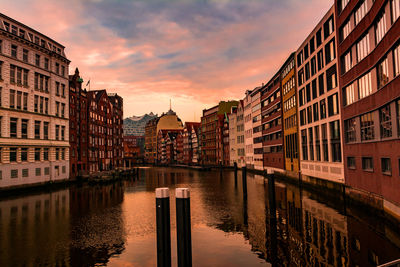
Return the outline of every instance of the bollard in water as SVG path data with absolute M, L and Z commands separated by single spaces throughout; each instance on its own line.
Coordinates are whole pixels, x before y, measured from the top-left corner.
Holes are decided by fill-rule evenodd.
M 171 246 L 170 223 L 170 213 L 169 192 L 169 188 L 156 188 L 156 217 L 157 239 L 157 267 L 171 267 Z
M 243 197 L 247 198 L 247 171 L 246 167 L 242 167 L 242 181 L 243 193 Z
M 176 216 L 177 238 L 177 255 L 178 267 L 192 266 L 192 255 L 191 232 L 191 228 L 190 205 L 190 192 L 188 188 L 176 188 Z

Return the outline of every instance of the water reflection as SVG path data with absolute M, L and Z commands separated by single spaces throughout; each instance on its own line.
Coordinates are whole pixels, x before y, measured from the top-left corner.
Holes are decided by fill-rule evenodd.
M 172 265 L 176 264 L 174 192 L 175 187 L 191 187 L 193 266 L 256 266 L 260 265 L 287 266 L 375 266 L 400 257 L 400 230 L 351 207 L 344 207 L 342 202 L 329 200 L 286 183 L 265 181 L 262 176 L 247 174 L 247 196 L 243 191 L 241 171 L 235 179 L 234 172 L 199 172 L 182 169 L 149 168 L 140 170 L 140 179 L 107 185 L 78 187 L 22 197 L 0 199 L 0 266 L 154 266 L 156 262 L 154 191 L 156 187 L 169 187 L 171 191 Z

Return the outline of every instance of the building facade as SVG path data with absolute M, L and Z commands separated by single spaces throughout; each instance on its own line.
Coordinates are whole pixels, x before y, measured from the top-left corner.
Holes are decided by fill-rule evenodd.
M 145 161 L 148 163 L 155 163 L 157 158 L 157 125 L 159 118 L 157 117 L 153 119 L 152 119 L 146 123 L 145 130 Z
M 83 81 L 77 68 L 74 74 L 69 76 L 69 130 L 70 152 L 70 178 L 73 178 L 79 175 L 87 174 L 89 172 L 88 157 L 88 132 L 87 109 L 87 92 L 82 86 Z
M 245 156 L 245 166 L 249 168 L 254 168 L 254 158 L 253 137 L 252 116 L 251 104 L 252 104 L 251 91 L 247 90 L 245 94 L 245 99 L 244 97 L 243 102 L 244 130 Z
M 351 1 L 335 1 L 336 15 L 336 23 L 338 31 L 338 57 L 340 69 L 339 85 L 343 89 L 339 92 L 342 100 L 341 110 L 344 128 L 342 132 L 344 136 L 345 173 L 346 184 L 360 191 L 373 193 L 393 203 L 400 204 L 400 195 L 398 194 L 400 187 L 399 175 L 400 157 L 400 77 L 400 48 L 399 44 L 400 36 L 400 1 L 371 0 L 359 1 L 349 0 Z
M 197 138 L 196 134 L 201 125 L 201 123 L 195 122 L 186 122 L 184 127 L 182 136 L 183 140 L 183 163 L 188 165 L 193 163 L 193 159 L 195 154 L 193 144 L 193 137 Z
M 263 140 L 261 108 L 261 87 L 257 87 L 252 91 L 251 96 L 252 102 L 251 106 L 252 118 L 252 130 L 253 138 L 254 168 L 258 170 L 263 170 Z
M 316 178 L 338 183 L 344 183 L 344 177 L 342 149 L 342 136 L 341 131 L 342 127 L 340 111 L 340 102 L 338 81 L 337 74 L 337 63 L 335 13 L 333 5 L 330 9 L 298 49 L 296 53 L 297 64 L 298 116 L 301 152 L 300 159 L 301 169 L 302 175 Z
M 124 141 L 123 143 L 124 153 L 124 167 L 130 167 L 134 166 L 139 163 L 143 163 L 144 161 L 144 151 L 145 137 L 143 136 L 138 136 L 128 135 L 130 136 L 125 136 L 123 137 Z
M 294 174 L 298 173 L 300 169 L 299 160 L 299 148 L 298 143 L 297 104 L 297 89 L 296 82 L 295 53 L 293 53 L 288 59 L 286 63 L 283 66 L 281 73 L 282 94 L 283 110 L 283 124 L 284 146 L 285 170 Z
M 0 187 L 11 187 L 68 179 L 69 175 L 69 128 L 68 73 L 70 61 L 67 59 L 62 45 L 29 27 L 0 13 Z
M 115 168 L 124 167 L 123 156 L 124 158 L 123 149 L 123 99 L 118 94 L 114 93 L 108 93 L 108 98 L 112 105 L 112 115 L 113 113 L 112 122 L 112 164 Z
M 279 70 L 266 85 L 264 85 L 261 89 L 262 124 L 263 126 L 262 130 L 263 142 L 263 157 L 264 169 L 276 171 L 280 171 L 284 170 L 283 138 L 282 117 L 281 77 Z

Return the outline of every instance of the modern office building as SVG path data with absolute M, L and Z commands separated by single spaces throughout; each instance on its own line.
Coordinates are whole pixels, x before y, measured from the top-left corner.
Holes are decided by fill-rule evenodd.
M 298 116 L 301 152 L 300 157 L 301 171 L 303 176 L 316 178 L 337 183 L 344 183 L 344 178 L 342 144 L 342 127 L 340 111 L 340 102 L 337 72 L 337 63 L 335 19 L 335 10 L 333 5 L 323 18 L 316 26 L 299 48 L 296 53 L 296 63 L 298 99 Z
M 400 0 L 371 0 L 359 1 L 352 0 L 348 1 L 335 1 L 336 15 L 336 23 L 338 31 L 338 57 L 340 69 L 339 84 L 342 89 L 340 93 L 342 101 L 341 110 L 344 128 L 343 132 L 344 136 L 343 141 L 346 183 L 365 199 L 365 195 L 383 197 L 385 207 L 394 206 L 388 202 L 400 204 L 400 182 L 399 178 L 400 172 L 400 77 L 400 24 L 399 20 L 400 12 Z
M 12 187 L 69 179 L 69 105 L 68 76 L 69 62 L 64 52 L 64 46 L 39 32 L 0 13 L 0 187 Z
M 285 169 L 288 173 L 295 175 L 299 172 L 300 168 L 299 159 L 298 130 L 297 117 L 297 97 L 296 74 L 296 60 L 295 53 L 292 53 L 282 68 L 281 75 L 282 98 L 283 106 L 283 125 L 284 147 Z

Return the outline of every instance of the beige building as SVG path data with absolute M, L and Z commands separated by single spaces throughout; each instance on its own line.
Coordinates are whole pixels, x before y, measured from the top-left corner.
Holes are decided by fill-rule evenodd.
M 254 164 L 254 168 L 258 170 L 263 170 L 263 138 L 261 110 L 261 87 L 256 87 L 251 94 L 252 104 L 251 103 L 252 121 L 253 142 Z
M 252 168 L 254 167 L 254 158 L 253 137 L 253 133 L 252 112 L 252 99 L 251 95 L 252 91 L 247 90 L 249 91 L 246 91 L 246 95 L 243 101 L 243 106 L 244 126 L 244 130 L 245 152 L 245 163 L 247 167 Z
M 0 13 L 0 168 L 0 187 L 11 187 L 67 179 L 69 174 L 69 106 L 68 73 L 69 61 L 66 57 L 63 46 L 57 42 L 34 30 Z

